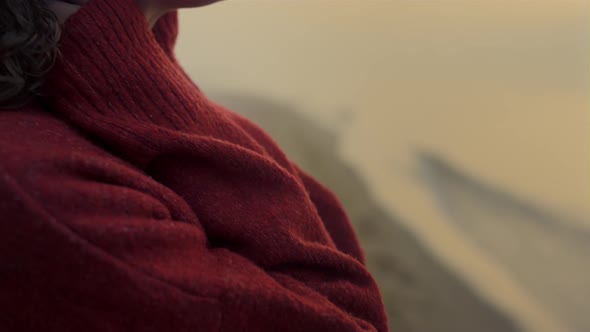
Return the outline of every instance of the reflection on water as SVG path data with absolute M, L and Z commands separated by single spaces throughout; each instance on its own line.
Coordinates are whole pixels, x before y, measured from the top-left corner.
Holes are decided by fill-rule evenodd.
M 399 221 L 397 217 L 387 213 L 376 203 L 367 185 L 356 172 L 337 155 L 338 136 L 334 133 L 321 128 L 288 105 L 261 98 L 240 95 L 210 94 L 213 99 L 235 111 L 246 116 L 264 128 L 279 144 L 291 159 L 333 190 L 341 200 L 359 236 L 365 250 L 368 266 L 380 286 L 390 319 L 392 330 L 402 332 L 421 331 L 468 331 L 489 332 L 518 330 L 511 321 L 478 296 L 458 278 L 439 263 Z

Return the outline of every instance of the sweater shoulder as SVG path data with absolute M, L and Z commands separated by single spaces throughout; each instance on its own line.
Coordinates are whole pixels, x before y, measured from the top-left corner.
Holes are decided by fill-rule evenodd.
M 17 109 L 0 111 L 0 161 L 4 164 L 27 162 L 36 157 L 42 158 L 45 155 L 52 154 L 59 147 L 63 147 L 74 135 L 63 122 L 47 113 L 40 108 L 34 107 L 25 107 Z
M 14 177 L 32 176 L 58 169 L 61 174 L 76 160 L 111 160 L 116 163 L 122 163 L 111 157 L 109 153 L 96 144 L 76 129 L 44 109 L 32 106 L 28 106 L 18 109 L 0 111 L 0 168 Z
M 98 215 L 103 215 L 135 213 L 135 216 L 160 219 L 170 217 L 170 213 L 181 216 L 191 211 L 173 193 L 143 173 L 130 163 L 117 157 L 95 140 L 59 118 L 41 109 L 28 108 L 15 111 L 0 111 L 0 215 L 13 215 L 35 206 L 50 215 L 57 216 L 62 220 L 83 213 Z M 1 203 L 3 197 L 11 197 L 24 204 L 16 207 Z

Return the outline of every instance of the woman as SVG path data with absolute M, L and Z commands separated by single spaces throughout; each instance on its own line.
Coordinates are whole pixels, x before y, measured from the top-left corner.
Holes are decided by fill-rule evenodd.
M 177 8 L 204 5 L 214 1 L 186 0 L 92 0 L 75 3 L 49 2 L 50 16 L 37 0 L 5 0 L 2 10 L 2 53 L 3 109 L 0 113 L 0 296 L 0 331 L 387 331 L 387 321 L 378 287 L 366 268 L 364 255 L 340 202 L 332 192 L 290 161 L 272 138 L 254 123 L 208 99 L 183 71 L 174 55 L 178 19 Z M 54 29 L 49 18 L 61 21 L 64 29 Z M 50 44 L 59 45 L 57 56 L 52 56 Z M 29 31 L 28 38 L 16 38 Z

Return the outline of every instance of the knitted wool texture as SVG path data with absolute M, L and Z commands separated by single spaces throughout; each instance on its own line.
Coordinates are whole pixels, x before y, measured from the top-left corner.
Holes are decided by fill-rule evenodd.
M 363 252 L 340 201 L 331 191 L 293 163 L 267 133 L 246 118 L 208 99 L 180 66 L 173 53 L 178 31 L 178 11 L 166 13 L 152 29 L 134 0 L 92 0 L 67 20 L 62 42 L 62 56 L 47 77 L 46 96 L 21 109 L 0 112 L 0 331 L 282 331 L 381 331 L 388 331 L 383 302 L 377 285 L 366 267 Z

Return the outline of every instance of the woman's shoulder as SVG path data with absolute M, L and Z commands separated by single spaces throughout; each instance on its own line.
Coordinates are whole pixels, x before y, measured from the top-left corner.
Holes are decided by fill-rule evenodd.
M 62 143 L 66 136 L 72 134 L 67 125 L 37 104 L 29 104 L 18 108 L 8 109 L 0 109 L 0 152 L 1 160 L 5 160 L 6 154 L 12 152 L 30 150 L 41 152 L 53 144 Z
M 51 152 L 53 148 L 61 147 L 80 136 L 76 130 L 44 108 L 37 104 L 28 104 L 28 105 L 12 109 L 0 109 L 0 154 L 4 157 L 7 152 L 34 152 L 38 153 L 47 152 Z
M 18 129 L 28 125 L 36 126 L 36 122 L 43 121 L 50 123 L 53 122 L 57 123 L 61 121 L 50 113 L 43 105 L 44 104 L 34 102 L 36 103 L 30 103 L 14 108 L 0 108 L 0 125 L 2 129 L 1 134 L 6 131 L 10 131 Z
M 37 104 L 31 104 L 17 108 L 0 110 L 0 165 L 3 170 L 9 172 L 14 176 L 31 174 L 41 172 L 46 172 L 52 169 L 67 167 L 68 161 L 83 159 L 90 160 L 94 158 L 112 159 L 112 156 L 79 130 L 69 124 Z

